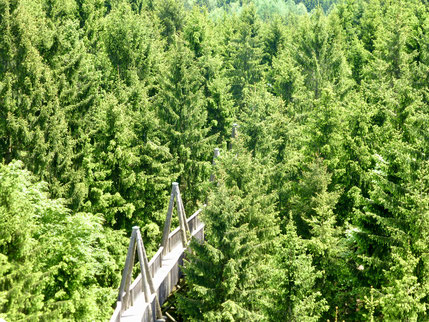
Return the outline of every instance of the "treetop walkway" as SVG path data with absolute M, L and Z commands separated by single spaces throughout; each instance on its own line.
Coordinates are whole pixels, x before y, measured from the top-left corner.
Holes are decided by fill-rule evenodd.
M 116 308 L 109 322 L 130 322 L 139 321 L 150 322 L 154 321 L 159 322 L 167 320 L 162 313 L 161 307 L 178 283 L 181 275 L 180 267 L 183 263 L 183 259 L 191 238 L 195 238 L 200 241 L 204 242 L 204 226 L 199 217 L 202 209 L 198 210 L 187 219 L 181 196 L 178 183 L 173 182 L 161 244 L 158 250 L 149 262 L 139 228 L 133 227 L 119 291 Z M 171 232 L 171 221 L 175 204 L 179 220 L 179 226 Z M 140 273 L 132 283 L 132 273 L 134 265 L 136 250 L 140 269 Z M 214 152 L 213 165 L 219 154 L 219 149 L 215 148 Z M 233 124 L 232 138 L 236 137 L 237 124 Z M 212 174 L 209 181 L 214 181 L 214 175 Z
M 149 262 L 148 260 L 139 227 L 133 227 L 124 270 L 120 287 L 116 308 L 110 320 L 111 322 L 152 321 L 165 321 L 160 307 L 166 300 L 179 280 L 181 274 L 180 267 L 183 263 L 184 254 L 191 238 L 204 241 L 204 225 L 199 218 L 201 208 L 190 217 L 186 218 L 178 184 L 174 181 L 172 189 L 161 245 L 157 252 Z M 174 203 L 176 203 L 177 211 L 179 218 L 179 227 L 170 232 Z M 131 284 L 136 249 L 141 272 Z

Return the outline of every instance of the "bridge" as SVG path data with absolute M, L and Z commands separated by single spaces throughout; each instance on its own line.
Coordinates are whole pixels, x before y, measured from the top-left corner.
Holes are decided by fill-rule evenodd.
M 150 261 L 148 260 L 139 227 L 133 227 L 124 270 L 122 277 L 116 308 L 110 320 L 111 322 L 152 321 L 165 321 L 160 307 L 166 300 L 179 280 L 181 274 L 180 267 L 183 263 L 184 254 L 191 237 L 203 242 L 204 236 L 204 224 L 199 220 L 200 209 L 187 219 L 186 217 L 178 185 L 175 181 L 172 185 L 172 190 L 161 245 L 159 249 Z M 174 203 L 176 204 L 179 218 L 179 227 L 170 232 Z M 135 280 L 131 283 L 136 250 L 140 267 L 140 273 Z
M 173 182 L 167 214 L 162 237 L 161 246 L 149 262 L 139 228 L 133 227 L 119 291 L 116 308 L 109 322 L 132 322 L 136 321 L 153 322 L 161 322 L 166 320 L 162 312 L 161 307 L 178 283 L 181 275 L 180 266 L 182 266 L 185 253 L 191 239 L 196 238 L 199 242 L 204 242 L 204 225 L 199 216 L 202 210 L 198 210 L 187 219 L 185 212 L 178 183 Z M 174 205 L 176 205 L 177 212 L 179 219 L 179 226 L 170 233 Z M 136 250 L 141 273 L 132 282 L 132 273 L 136 257 Z M 215 148 L 214 152 L 213 165 L 219 154 L 219 149 Z M 236 134 L 236 124 L 233 125 L 232 139 Z M 209 181 L 214 181 L 214 175 L 212 174 Z

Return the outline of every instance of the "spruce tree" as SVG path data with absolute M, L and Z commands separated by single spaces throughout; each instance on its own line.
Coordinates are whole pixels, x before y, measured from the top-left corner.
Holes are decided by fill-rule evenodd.
M 275 196 L 268 192 L 268 184 L 265 169 L 242 148 L 235 140 L 233 150 L 217 160 L 215 179 L 217 183 L 213 185 L 208 201 L 208 205 L 203 214 L 203 219 L 206 225 L 206 241 L 201 244 L 193 241 L 184 269 L 187 279 L 188 289 L 185 295 L 178 298 L 179 309 L 189 320 L 225 321 L 244 320 L 265 320 L 270 299 L 269 282 L 271 273 L 272 255 L 276 252 L 278 229 L 275 208 Z
M 262 62 L 263 45 L 260 28 L 260 21 L 256 13 L 255 5 L 251 4 L 244 7 L 241 13 L 238 17 L 233 17 L 230 23 L 234 24 L 231 35 L 227 39 L 228 43 L 225 49 L 225 59 L 228 65 L 228 76 L 231 80 L 231 91 L 236 104 L 240 105 L 243 98 L 243 91 L 247 86 L 251 86 L 262 80 L 264 69 Z
M 43 54 L 54 46 L 54 37 L 55 29 L 49 24 L 40 1 L 29 2 L 23 1 L 14 2 L 8 1 L 2 1 L 0 7 L 2 18 L 1 27 L 4 40 L 1 45 L 0 54 L 2 62 L 0 69 L 0 99 L 2 107 L 0 120 L 0 158 L 7 163 L 15 159 L 22 159 L 28 168 L 41 178 L 52 184 L 53 192 L 62 197 L 62 186 L 54 176 L 61 173 L 69 166 L 73 144 L 68 130 L 65 112 L 60 107 L 57 95 L 57 87 L 55 75 L 44 59 Z
M 341 97 L 348 91 L 351 85 L 349 80 L 350 72 L 343 53 L 342 34 L 339 25 L 334 16 L 327 18 L 319 7 L 311 17 L 304 16 L 300 19 L 300 23 L 294 35 L 291 43 L 287 48 L 290 56 L 294 58 L 294 63 L 300 68 L 305 78 L 305 85 L 308 90 L 316 99 L 321 96 L 323 88 L 328 87 L 330 83 L 335 89 L 335 93 Z
M 216 32 L 220 32 L 221 26 L 214 24 L 209 18 L 206 12 L 201 12 L 195 8 L 190 14 L 184 28 L 184 37 L 186 44 L 191 50 L 196 64 L 203 76 L 202 85 L 202 89 L 207 105 L 207 124 L 210 128 L 209 134 L 213 135 L 217 135 L 217 143 L 223 143 L 231 134 L 231 127 L 236 114 L 236 107 L 234 107 L 230 90 L 230 83 L 226 76 L 226 72 L 225 65 L 220 56 L 221 48 L 221 40 Z
M 210 129 L 207 125 L 207 112 L 203 92 L 203 76 L 201 72 L 193 62 L 192 52 L 184 45 L 183 40 L 177 37 L 168 54 L 165 71 L 159 78 L 159 91 L 156 98 L 157 111 L 160 121 L 160 136 L 162 144 L 167 145 L 175 163 L 173 170 L 180 184 L 185 207 L 185 210 L 193 211 L 197 202 L 203 200 L 203 187 L 200 183 L 209 177 L 209 162 L 212 152 L 212 145 L 215 137 L 209 135 Z
M 270 320 L 275 321 L 319 321 L 323 312 L 328 309 L 326 300 L 321 295 L 320 291 L 317 290 L 317 279 L 322 278 L 322 271 L 316 269 L 312 263 L 312 255 L 307 253 L 305 243 L 301 238 L 297 235 L 293 219 L 291 217 L 285 228 L 285 232 L 281 238 L 281 245 L 275 257 L 276 261 L 275 273 L 272 280 L 274 292 L 272 307 L 270 313 Z

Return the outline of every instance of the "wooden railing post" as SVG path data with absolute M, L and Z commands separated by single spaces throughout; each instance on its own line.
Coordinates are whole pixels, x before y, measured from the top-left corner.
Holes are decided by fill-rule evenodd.
M 136 232 L 133 230 L 131 235 L 130 242 L 127 254 L 125 265 L 119 290 L 118 298 L 117 301 L 122 302 L 124 293 L 128 294 L 130 284 L 131 284 L 132 271 L 134 264 L 136 244 L 135 242 L 136 238 Z M 127 309 L 127 303 L 122 303 L 122 312 Z M 128 302 L 127 300 L 124 302 Z
M 186 227 L 185 225 L 186 219 L 184 219 L 184 215 L 182 211 L 182 208 L 179 196 L 178 189 L 176 189 L 176 194 L 177 198 L 176 200 L 177 210 L 179 218 L 179 224 L 181 233 L 182 245 L 185 249 L 187 246 L 187 244 Z
M 162 313 L 156 290 L 155 290 L 151 274 L 150 275 L 149 265 L 148 261 L 147 256 L 143 242 L 140 231 L 137 226 L 137 248 L 139 259 L 142 277 L 142 282 L 144 287 L 145 299 L 146 302 L 149 303 L 149 308 L 151 311 L 150 299 L 150 295 L 155 294 L 155 301 L 156 317 L 160 319 L 162 318 Z
M 237 132 L 238 124 L 236 123 L 234 123 L 232 129 L 231 138 L 228 148 L 228 150 L 231 150 L 233 146 L 233 142 L 234 140 L 237 136 Z
M 164 227 L 161 245 L 164 249 L 163 250 L 163 255 L 166 255 L 169 251 L 167 243 L 168 243 L 168 238 L 170 231 L 171 224 L 171 220 L 174 204 L 174 200 L 176 193 L 176 191 L 178 184 L 177 182 L 173 182 L 172 185 L 172 190 L 171 192 L 169 204 L 167 212 L 166 221 Z
M 189 226 L 188 225 L 185 211 L 179 187 L 177 187 L 176 192 L 176 201 L 180 208 L 179 216 L 181 216 L 185 226 L 185 229 L 190 232 Z
M 237 123 L 234 123 L 233 125 L 231 138 L 234 139 L 237 137 L 237 127 L 238 127 Z
M 135 231 L 136 237 L 137 250 L 140 267 L 142 277 L 143 289 L 145 300 L 146 303 L 150 303 L 150 293 L 148 285 L 147 276 L 145 272 L 143 252 L 141 242 L 140 244 L 141 237 L 141 235 L 139 239 L 140 232 L 139 231 L 139 227 L 135 226 L 133 228 L 133 234 Z
M 186 229 L 190 232 L 186 217 L 185 211 L 179 188 L 178 182 L 172 182 L 172 190 L 170 198 L 170 201 L 167 213 L 166 222 L 165 222 L 161 246 L 164 247 L 163 255 L 166 255 L 170 250 L 168 246 L 169 242 L 169 237 L 171 225 L 171 221 L 174 205 L 174 201 L 176 198 L 176 204 L 179 220 L 180 230 L 183 248 L 187 246 L 187 242 Z

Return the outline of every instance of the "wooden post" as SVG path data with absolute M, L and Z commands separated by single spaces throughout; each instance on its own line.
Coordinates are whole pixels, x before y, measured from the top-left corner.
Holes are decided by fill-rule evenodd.
M 216 159 L 219 157 L 220 153 L 219 148 L 215 148 L 214 150 L 214 154 L 212 163 L 213 167 L 216 163 Z M 214 174 L 213 171 L 210 177 L 210 182 L 213 182 L 214 180 Z
M 234 123 L 232 128 L 231 139 L 229 146 L 229 150 L 233 149 L 232 148 L 234 139 L 237 137 L 237 127 L 238 127 L 237 123 Z
M 134 267 L 135 249 L 136 244 L 135 242 L 136 238 L 136 234 L 134 230 L 133 230 L 131 235 L 130 242 L 127 254 L 125 265 L 119 290 L 118 298 L 117 300 L 118 302 L 122 302 L 124 291 L 128 293 L 131 280 L 133 265 Z M 122 308 L 126 309 L 128 304 L 124 303 L 123 302 L 122 307 Z
M 237 137 L 237 125 L 238 127 L 237 123 L 234 123 L 233 125 L 231 138 L 234 139 Z
M 180 198 L 177 198 L 176 203 L 179 220 L 180 229 L 181 233 L 182 241 L 182 245 L 185 249 L 187 246 L 186 227 L 184 221 L 184 216 L 182 213 L 181 205 L 178 199 Z M 177 188 L 176 190 L 176 196 L 178 196 L 177 192 L 178 190 Z
M 162 315 L 161 306 L 159 303 L 158 295 L 156 294 L 155 287 L 154 288 L 152 277 L 149 270 L 149 262 L 147 258 L 146 249 L 143 243 L 143 239 L 140 233 L 140 229 L 137 232 L 137 249 L 141 248 L 141 252 L 143 256 L 143 263 L 147 281 L 148 281 L 150 293 L 155 295 L 155 301 L 156 317 L 160 319 L 162 318 Z
M 172 192 L 171 192 L 169 204 L 167 213 L 166 220 L 164 227 L 162 240 L 161 245 L 163 248 L 163 255 L 167 254 L 169 250 L 167 245 L 168 241 L 168 238 L 170 231 L 172 214 L 174 205 L 174 200 L 176 193 L 176 191 L 178 184 L 177 182 L 173 182 L 172 185 Z
M 150 307 L 150 295 L 151 295 L 148 284 L 145 266 L 144 265 L 144 260 L 142 246 L 140 242 L 141 238 L 141 235 L 139 239 L 140 232 L 139 231 L 139 227 L 135 226 L 133 228 L 133 233 L 135 230 L 136 236 L 136 240 L 137 250 L 140 267 L 142 278 L 143 288 L 145 300 L 146 304 L 148 302 Z
M 179 216 L 182 215 L 186 230 L 190 232 L 188 233 L 191 233 L 188 225 L 185 211 L 182 198 L 181 199 L 181 195 L 179 187 L 177 187 L 176 194 L 177 192 L 176 201 L 179 205 L 180 203 L 181 214 L 180 212 Z

